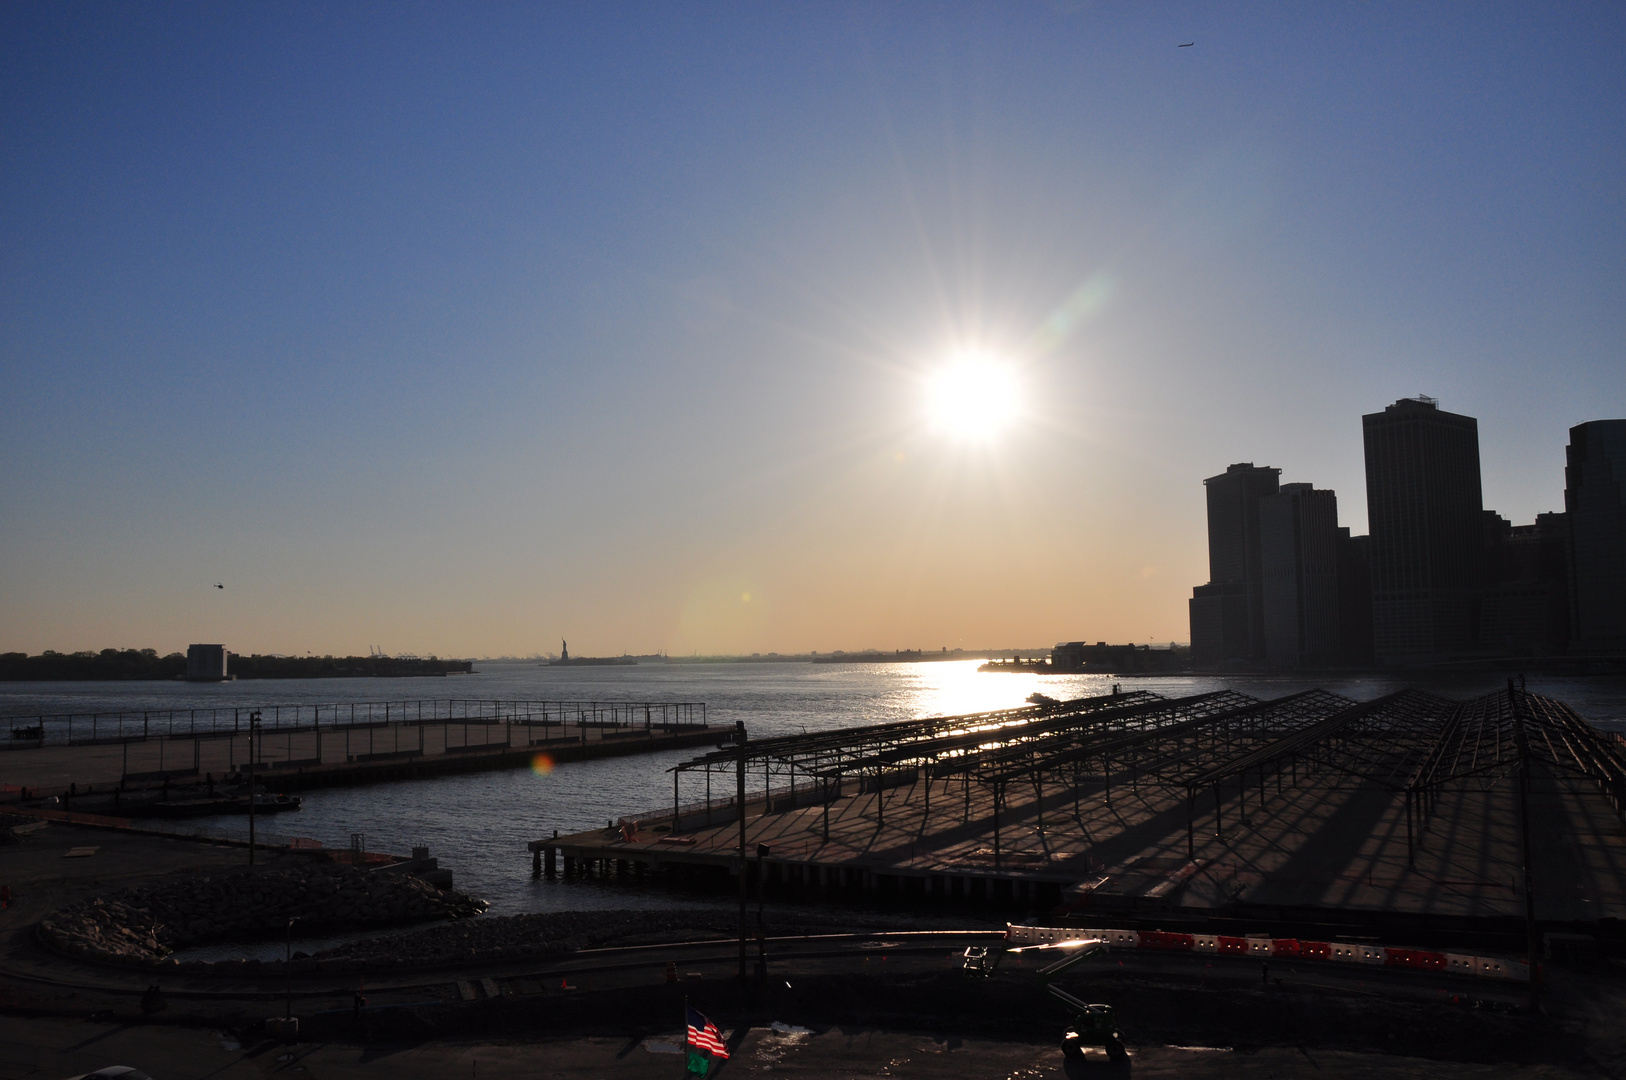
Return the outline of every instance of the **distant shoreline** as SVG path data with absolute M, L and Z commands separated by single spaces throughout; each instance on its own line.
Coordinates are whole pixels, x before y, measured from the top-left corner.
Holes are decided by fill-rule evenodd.
M 176 653 L 160 657 L 155 650 L 111 650 L 68 654 L 46 652 L 33 657 L 20 653 L 0 654 L 0 683 L 74 681 L 78 682 L 185 681 L 186 655 Z M 473 660 L 445 660 L 437 658 L 370 656 L 332 657 L 295 657 L 229 654 L 227 665 L 228 680 L 433 677 L 475 673 Z

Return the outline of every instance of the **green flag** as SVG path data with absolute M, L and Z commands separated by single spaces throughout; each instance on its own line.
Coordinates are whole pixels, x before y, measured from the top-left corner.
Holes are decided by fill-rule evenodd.
M 687 1050 L 687 1073 L 704 1077 L 709 1073 L 710 1058 L 691 1047 Z

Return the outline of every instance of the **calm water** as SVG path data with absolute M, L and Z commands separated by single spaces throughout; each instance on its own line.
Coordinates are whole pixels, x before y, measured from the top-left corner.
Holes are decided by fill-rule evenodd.
M 481 662 L 479 675 L 417 679 L 260 681 L 218 684 L 154 683 L 0 683 L 0 715 L 434 698 L 705 701 L 711 722 L 727 726 L 744 719 L 753 737 L 1018 706 L 1036 689 L 1058 699 L 1108 693 L 1113 682 L 1174 697 L 1227 687 L 1261 698 L 1274 698 L 1318 685 L 1361 701 L 1413 684 L 1450 697 L 1470 697 L 1504 685 L 1505 675 L 1481 673 L 1402 679 L 1380 676 L 1337 678 L 1173 676 L 1141 679 L 977 673 L 975 661 L 886 665 L 740 664 L 727 665 L 645 665 L 621 668 L 553 668 L 518 662 Z M 402 852 L 424 843 L 455 874 L 458 888 L 489 899 L 494 913 L 671 904 L 669 896 L 625 886 L 531 880 L 527 841 L 559 832 L 579 831 L 617 817 L 671 805 L 670 766 L 692 755 L 687 751 L 563 765 L 546 774 L 517 770 L 308 793 L 302 811 L 267 822 L 271 829 L 342 847 L 359 831 L 371 850 Z M 1531 677 L 1529 690 L 1562 699 L 1599 727 L 1626 731 L 1626 678 Z M 243 818 L 203 822 L 213 827 L 247 832 Z M 683 792 L 684 801 L 704 796 L 698 787 Z

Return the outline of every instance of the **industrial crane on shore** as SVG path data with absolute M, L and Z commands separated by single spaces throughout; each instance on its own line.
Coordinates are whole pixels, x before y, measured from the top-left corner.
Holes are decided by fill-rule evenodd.
M 1037 976 L 1048 992 L 1073 1012 L 1073 1020 L 1061 1039 L 1064 1057 L 1075 1060 L 1082 1058 L 1086 1047 L 1101 1047 L 1114 1062 L 1126 1060 L 1128 1055 L 1117 1027 L 1112 1007 L 1104 1004 L 1089 1003 L 1054 984 L 1056 978 L 1075 965 L 1092 956 L 1105 956 L 1110 946 L 1100 938 L 1083 938 L 1066 941 L 1013 948 L 968 947 L 965 951 L 962 969 L 969 975 L 990 977 L 1005 956 L 1027 952 L 1055 951 L 1063 954 L 1060 959 L 1038 970 Z

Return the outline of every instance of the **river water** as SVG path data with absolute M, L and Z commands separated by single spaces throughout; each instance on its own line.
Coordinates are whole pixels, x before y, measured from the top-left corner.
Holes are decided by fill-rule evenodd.
M 217 684 L 130 682 L 0 684 L 0 718 L 54 713 L 458 698 L 706 702 L 708 720 L 728 727 L 742 719 L 753 737 L 1020 706 L 1035 691 L 1062 699 L 1109 693 L 1113 682 L 1174 698 L 1225 687 L 1268 700 L 1317 686 L 1363 701 L 1411 684 L 1454 699 L 1475 696 L 1505 684 L 1505 672 L 1414 676 L 1172 676 L 1125 678 L 976 672 L 976 661 L 847 665 L 795 663 L 687 664 L 557 668 L 524 661 L 483 661 L 474 675 L 442 678 L 249 681 Z M 693 750 L 560 765 L 548 772 L 523 769 L 307 792 L 302 810 L 265 823 L 279 833 L 313 838 L 330 847 L 347 847 L 352 833 L 363 833 L 369 850 L 403 853 L 421 843 L 454 872 L 458 888 L 491 901 L 493 913 L 669 905 L 675 901 L 664 892 L 597 882 L 532 880 L 527 841 L 671 805 L 671 766 L 694 755 Z M 1600 728 L 1626 731 L 1626 678 L 1541 676 L 1528 679 L 1528 690 L 1563 700 Z M 247 835 L 245 818 L 221 818 L 200 822 L 209 828 Z M 683 792 L 684 801 L 703 796 L 698 790 Z

